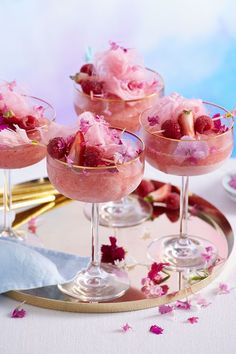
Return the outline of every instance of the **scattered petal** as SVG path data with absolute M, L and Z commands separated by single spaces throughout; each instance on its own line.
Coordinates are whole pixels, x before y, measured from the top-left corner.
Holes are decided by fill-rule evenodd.
M 163 315 L 164 314 L 170 313 L 174 311 L 174 310 L 173 306 L 169 305 L 164 305 L 166 304 L 159 306 L 159 313 Z
M 229 180 L 229 184 L 232 188 L 236 189 L 236 174 L 234 175 L 232 175 L 230 181 Z
M 206 299 L 201 297 L 197 299 L 197 306 L 198 304 L 201 308 L 205 308 L 207 307 L 212 303 L 210 302 Z
M 25 317 L 26 313 L 26 312 L 22 307 L 22 305 L 26 302 L 24 302 L 22 303 L 13 310 L 11 314 L 11 318 L 21 318 Z
M 187 321 L 192 324 L 198 323 L 199 317 L 196 317 L 194 316 L 189 318 L 188 317 Z
M 28 223 L 28 232 L 29 230 L 32 234 L 36 234 L 37 230 L 36 219 L 37 221 L 37 219 L 33 217 L 33 218 L 30 219 Z
M 228 294 L 230 293 L 230 289 L 228 285 L 229 284 L 224 283 L 220 283 L 218 288 L 217 290 L 217 294 L 220 295 L 224 294 Z
M 110 263 L 115 264 L 115 261 L 121 261 L 125 259 L 125 253 L 126 253 L 123 247 L 121 247 L 117 246 L 117 240 L 114 236 L 110 236 L 109 239 L 110 241 L 110 245 L 102 245 L 101 248 L 101 252 L 102 256 L 101 257 L 101 261 L 104 263 Z
M 126 333 L 127 332 L 131 330 L 133 328 L 127 323 L 125 324 L 121 327 L 122 331 Z
M 152 333 L 156 334 L 157 335 L 163 334 L 164 329 L 156 325 L 153 325 L 151 326 L 149 331 Z
M 189 300 L 183 301 L 177 300 L 175 304 L 175 308 L 186 310 L 189 310 L 191 308 L 191 304 Z

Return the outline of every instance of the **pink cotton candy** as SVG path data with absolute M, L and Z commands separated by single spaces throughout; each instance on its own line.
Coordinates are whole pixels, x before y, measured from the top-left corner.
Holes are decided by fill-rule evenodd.
M 143 61 L 135 49 L 127 49 L 120 46 L 113 42 L 111 44 L 111 48 L 103 52 L 97 53 L 95 56 L 94 64 L 96 75 L 100 81 L 104 82 L 106 92 L 117 96 L 124 100 L 136 99 L 143 97 L 148 94 L 155 92 L 158 82 L 156 73 L 147 70 L 144 65 Z

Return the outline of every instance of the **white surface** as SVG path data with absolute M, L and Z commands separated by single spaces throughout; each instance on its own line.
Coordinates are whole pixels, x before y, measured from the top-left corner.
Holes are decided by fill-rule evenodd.
M 180 354 L 184 353 L 189 354 L 232 354 L 236 352 L 236 288 L 230 294 L 215 296 L 212 305 L 196 313 L 180 311 L 176 314 L 176 321 L 166 315 L 160 317 L 156 308 L 134 312 L 113 314 L 80 314 L 52 311 L 25 305 L 27 316 L 22 319 L 10 319 L 9 314 L 16 305 L 16 302 L 0 295 L 0 354 L 84 354 L 121 354 L 125 353 L 138 354 L 145 353 Z M 236 204 L 227 197 L 221 185 L 221 179 L 225 173 L 236 167 L 236 159 L 231 159 L 218 171 L 208 175 L 191 178 L 191 190 L 204 197 L 224 212 L 236 233 Z M 225 269 L 219 278 L 201 294 L 210 295 L 221 281 L 228 282 L 231 287 L 236 287 L 236 281 L 234 261 L 236 254 L 235 249 Z M 14 181 L 18 182 L 46 175 L 44 162 L 32 167 L 14 173 Z M 173 183 L 179 184 L 180 180 L 178 177 L 164 175 L 147 166 L 146 176 L 165 180 L 169 180 Z M 149 329 L 152 324 L 156 324 L 164 328 L 164 334 L 159 336 L 149 333 Z M 184 322 L 190 316 L 199 316 L 199 324 L 192 325 Z M 126 333 L 120 332 L 120 327 L 127 322 L 133 327 L 133 331 Z

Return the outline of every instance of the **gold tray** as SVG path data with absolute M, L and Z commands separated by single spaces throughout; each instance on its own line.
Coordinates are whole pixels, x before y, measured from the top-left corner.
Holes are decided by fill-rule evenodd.
M 131 311 L 154 307 L 163 304 L 175 301 L 197 292 L 207 286 L 222 270 L 232 251 L 234 240 L 232 228 L 223 214 L 215 207 L 204 199 L 195 195 L 190 195 L 190 206 L 197 205 L 197 216 L 191 216 L 189 222 L 189 232 L 213 241 L 218 247 L 221 261 L 204 279 L 189 283 L 181 272 L 173 272 L 166 283 L 170 287 L 169 294 L 157 298 L 147 299 L 140 290 L 141 286 L 140 280 L 147 274 L 148 267 L 152 262 L 147 258 L 146 251 L 147 246 L 154 239 L 165 235 L 177 233 L 178 229 L 178 221 L 172 222 L 168 219 L 173 219 L 174 215 L 168 217 L 163 211 L 163 207 L 155 208 L 155 213 L 160 215 L 153 221 L 149 221 L 144 224 L 130 228 L 112 230 L 104 227 L 100 227 L 101 243 L 108 243 L 108 236 L 115 233 L 118 240 L 118 245 L 123 246 L 128 252 L 128 270 L 131 283 L 131 288 L 123 297 L 107 303 L 83 303 L 60 292 L 56 286 L 51 286 L 25 291 L 12 291 L 7 293 L 8 296 L 19 301 L 24 301 L 29 304 L 43 308 L 73 312 L 118 312 Z M 45 247 L 66 252 L 79 254 L 84 257 L 90 254 L 90 223 L 84 216 L 83 211 L 84 203 L 71 201 L 60 195 L 56 195 L 55 201 L 42 204 L 26 211 L 17 214 L 15 227 L 23 224 L 33 215 L 41 215 L 38 220 L 39 225 L 37 231 L 39 238 Z M 44 179 L 44 183 L 48 183 L 48 179 Z

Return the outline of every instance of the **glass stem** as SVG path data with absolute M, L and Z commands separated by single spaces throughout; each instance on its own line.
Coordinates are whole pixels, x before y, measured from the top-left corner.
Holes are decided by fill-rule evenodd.
M 180 197 L 180 224 L 179 243 L 182 245 L 187 245 L 188 241 L 188 228 L 187 230 L 188 222 L 188 195 L 189 177 L 187 176 L 182 176 L 182 183 Z
M 97 203 L 93 203 L 92 206 L 91 224 L 92 242 L 92 257 L 91 261 L 90 266 L 95 267 L 99 267 L 100 263 L 100 256 L 99 237 L 98 233 L 99 219 L 99 206 Z
M 12 200 L 11 181 L 11 171 L 9 170 L 4 170 L 4 179 L 3 198 L 3 202 L 4 206 L 3 213 L 3 229 L 6 230 L 11 230 L 11 218 Z

